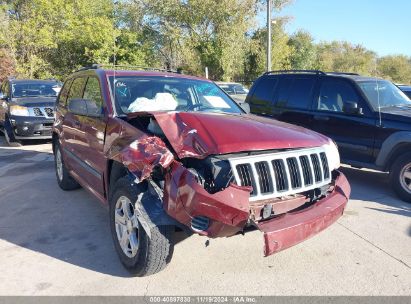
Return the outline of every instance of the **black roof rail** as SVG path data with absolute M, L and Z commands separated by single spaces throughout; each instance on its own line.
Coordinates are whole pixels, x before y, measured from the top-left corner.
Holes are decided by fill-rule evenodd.
M 356 76 L 360 76 L 360 74 L 351 72 L 326 72 L 326 74 L 337 75 L 349 75 Z
M 148 67 L 133 65 L 123 65 L 103 64 L 93 64 L 90 66 L 83 67 L 76 71 L 83 71 L 83 70 L 111 68 L 114 70 L 119 69 L 119 70 L 124 69 L 133 69 L 147 71 L 152 71 L 165 72 L 182 74 L 182 70 L 181 69 L 175 70 L 159 68 Z
M 326 75 L 327 74 L 319 70 L 300 70 L 296 69 L 294 70 L 277 70 L 265 72 L 264 75 L 274 74 L 291 73 L 301 73 L 322 75 Z

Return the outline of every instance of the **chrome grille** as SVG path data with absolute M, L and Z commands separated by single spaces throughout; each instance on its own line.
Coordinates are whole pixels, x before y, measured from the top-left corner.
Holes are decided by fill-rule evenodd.
M 241 164 L 236 166 L 236 172 L 238 173 L 238 177 L 241 185 L 244 186 L 249 186 L 253 187 L 253 191 L 250 193 L 253 195 L 255 191 L 254 190 L 256 186 L 255 182 L 254 181 L 254 176 L 252 172 L 252 169 L 250 164 Z
M 33 112 L 35 116 L 44 116 L 44 115 L 41 110 L 42 109 L 35 107 L 37 108 L 33 108 Z
M 53 109 L 53 108 L 46 107 L 45 106 L 44 111 L 47 115 L 48 117 L 52 117 L 54 116 Z
M 54 118 L 54 109 L 51 107 L 32 107 L 34 108 L 29 108 L 30 115 L 33 116 L 39 117 Z
M 318 148 L 295 150 L 275 153 L 271 154 L 244 156 L 231 158 L 229 159 L 236 183 L 242 186 L 251 186 L 253 189 L 250 199 L 252 201 L 295 194 L 307 191 L 330 183 L 331 177 L 327 156 L 324 149 Z

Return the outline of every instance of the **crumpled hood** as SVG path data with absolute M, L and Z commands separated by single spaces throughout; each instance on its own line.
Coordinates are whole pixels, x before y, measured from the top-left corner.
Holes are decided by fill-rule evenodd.
M 315 132 L 296 126 L 274 120 L 256 116 L 249 114 L 245 115 L 231 114 L 188 112 L 153 112 L 149 114 L 154 116 L 157 122 L 177 154 L 179 158 L 189 157 L 202 158 L 214 154 L 224 154 L 248 151 L 295 148 L 317 147 L 327 143 L 328 138 Z
M 10 104 L 14 104 L 27 107 L 50 107 L 54 108 L 55 103 L 56 101 L 56 97 L 24 97 L 20 98 L 13 98 Z

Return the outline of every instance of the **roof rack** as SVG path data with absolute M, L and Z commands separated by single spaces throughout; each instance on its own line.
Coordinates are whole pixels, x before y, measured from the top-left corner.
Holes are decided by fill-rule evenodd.
M 295 73 L 312 74 L 321 75 L 325 75 L 327 74 L 319 70 L 300 70 L 296 69 L 298 70 L 278 70 L 265 72 L 264 75 L 274 74 L 291 73 Z
M 134 65 L 123 65 L 103 64 L 93 64 L 90 66 L 83 67 L 76 71 L 80 71 L 94 69 L 99 69 L 110 68 L 122 70 L 123 69 L 133 69 L 147 71 L 152 71 L 165 72 L 182 74 L 182 70 L 181 69 L 175 70 L 159 68 L 147 67 L 140 66 Z
M 351 72 L 326 72 L 326 74 L 341 75 L 349 75 L 356 76 L 360 76 L 360 74 Z

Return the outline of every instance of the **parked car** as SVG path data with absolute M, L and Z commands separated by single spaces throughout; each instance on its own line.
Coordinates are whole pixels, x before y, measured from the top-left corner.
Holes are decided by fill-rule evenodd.
M 406 95 L 411 99 L 411 86 L 403 85 L 398 85 L 398 86 L 405 94 Z
M 323 135 L 295 126 L 247 114 L 216 85 L 208 80 L 164 71 L 113 71 L 94 65 L 76 72 L 67 79 L 59 95 L 53 132 L 53 145 L 57 181 L 62 190 L 71 190 L 82 186 L 109 207 L 110 226 L 115 248 L 124 266 L 140 276 L 152 274 L 162 270 L 170 260 L 173 250 L 172 233 L 178 228 L 190 234 L 195 233 L 209 237 L 227 237 L 244 231 L 245 227 L 254 226 L 264 234 L 264 254 L 267 256 L 296 244 L 326 228 L 342 215 L 350 193 L 350 187 L 344 175 L 339 170 L 339 154 L 333 142 Z
M 0 126 L 5 136 L 7 143 L 12 146 L 19 146 L 24 140 L 51 139 L 51 131 L 54 119 L 54 108 L 57 95 L 62 85 L 57 80 L 21 80 L 10 78 L 3 82 L 0 91 Z
M 337 143 L 343 163 L 360 168 L 368 168 L 386 172 L 390 172 L 390 179 L 392 187 L 403 200 L 410 202 L 411 198 L 411 102 L 398 87 L 386 80 L 349 73 L 326 73 L 319 71 L 277 71 L 265 73 L 257 80 L 252 87 L 246 101 L 250 104 L 251 112 L 259 115 L 271 117 L 287 122 L 302 126 L 329 136 Z
M 249 90 L 243 86 L 244 85 L 238 83 L 224 82 L 216 82 L 216 84 L 226 92 L 232 98 L 247 112 L 249 112 L 249 105 L 244 102 L 249 91 Z

